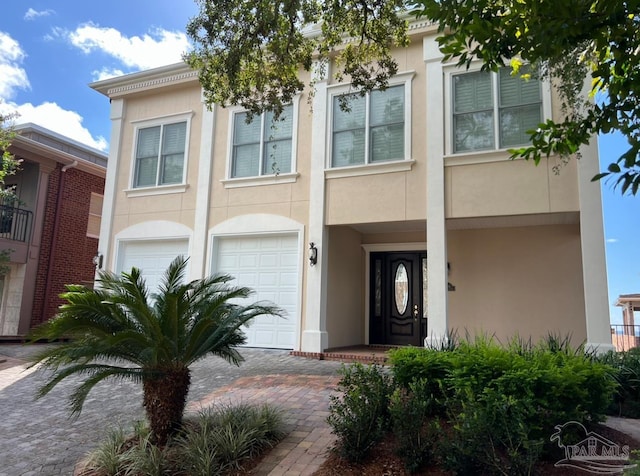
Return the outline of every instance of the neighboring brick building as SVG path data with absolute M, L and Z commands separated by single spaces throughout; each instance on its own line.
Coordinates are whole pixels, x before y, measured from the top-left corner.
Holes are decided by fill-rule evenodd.
M 11 249 L 10 272 L 0 278 L 0 336 L 23 336 L 32 327 L 52 317 L 62 301 L 59 297 L 66 284 L 91 284 L 96 270 L 92 258 L 97 255 L 103 190 L 107 158 L 105 154 L 33 124 L 17 126 L 18 136 L 12 141 L 11 152 L 22 161 L 20 172 L 6 179 L 6 186 L 15 186 L 20 204 L 0 204 L 0 250 Z

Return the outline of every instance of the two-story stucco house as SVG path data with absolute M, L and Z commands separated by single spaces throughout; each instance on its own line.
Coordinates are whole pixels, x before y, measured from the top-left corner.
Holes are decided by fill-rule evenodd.
M 287 108 L 282 122 L 265 113 L 248 124 L 240 108 L 205 107 L 196 73 L 181 63 L 93 83 L 91 87 L 110 98 L 112 134 L 100 244 L 106 269 L 120 271 L 139 266 L 152 287 L 168 263 L 179 253 L 190 256 L 190 277 L 197 278 L 215 272 L 231 273 L 239 283 L 256 289 L 258 298 L 272 300 L 288 311 L 288 319 L 261 318 L 248 329 L 248 345 L 313 353 L 358 344 L 415 345 L 439 341 L 450 331 L 493 334 L 502 340 L 517 335 L 537 339 L 551 333 L 573 336 L 574 342 L 611 348 L 610 337 L 600 185 L 589 180 L 598 170 L 596 144 L 583 148 L 581 162 L 573 160 L 554 173 L 555 159 L 539 164 L 509 160 L 507 149 L 527 142 L 527 131 L 547 118 L 560 116 L 559 105 L 548 83 L 515 79 L 506 71 L 498 74 L 459 69 L 441 62 L 434 27 L 418 23 L 411 25 L 411 45 L 396 52 L 399 68 L 388 89 L 353 99 L 349 113 L 338 108 L 339 96 L 350 93 L 350 86 L 328 79 L 317 83 L 311 106 L 306 91 Z

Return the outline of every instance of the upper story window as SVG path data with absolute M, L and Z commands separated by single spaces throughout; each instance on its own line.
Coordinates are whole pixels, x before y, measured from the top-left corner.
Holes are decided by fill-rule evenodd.
M 406 102 L 407 84 L 395 84 L 383 91 L 377 90 L 362 96 L 353 93 L 349 99 L 349 110 L 345 111 L 340 108 L 340 95 L 332 95 L 331 158 L 331 167 L 339 167 L 370 164 L 391 161 L 404 160 L 406 156 L 407 131 L 408 127 Z
M 187 127 L 187 121 L 162 124 L 138 129 L 135 153 L 135 162 L 133 182 L 133 188 L 151 187 L 176 184 L 182 184 L 184 180 Z
M 530 140 L 527 132 L 536 128 L 543 120 L 543 105 L 540 80 L 525 80 L 517 76 L 512 76 L 510 68 L 501 68 L 498 73 L 484 72 L 479 71 L 452 75 L 452 144 L 454 153 L 503 149 L 527 144 Z
M 293 172 L 294 152 L 294 105 L 287 105 L 279 119 L 275 121 L 273 113 L 266 112 L 259 116 L 254 117 L 250 123 L 246 122 L 247 112 L 238 112 L 233 115 L 232 152 L 230 174 L 230 178 L 255 177 L 265 175 L 272 175 L 287 174 Z

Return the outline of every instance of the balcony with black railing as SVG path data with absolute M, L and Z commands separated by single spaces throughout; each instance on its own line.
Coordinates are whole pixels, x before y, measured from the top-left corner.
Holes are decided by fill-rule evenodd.
M 23 243 L 28 240 L 32 219 L 32 212 L 13 205 L 4 204 L 0 202 L 0 238 Z

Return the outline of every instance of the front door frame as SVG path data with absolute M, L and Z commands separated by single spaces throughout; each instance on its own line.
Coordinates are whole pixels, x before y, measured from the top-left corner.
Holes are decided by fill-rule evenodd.
M 365 344 L 370 344 L 370 324 L 369 320 L 370 312 L 370 290 L 371 286 L 370 271 L 370 263 L 371 253 L 376 252 L 408 252 L 417 251 L 426 253 L 427 249 L 427 242 L 408 242 L 406 243 L 392 243 L 370 244 L 365 244 L 361 245 L 365 253 L 364 280 L 365 285 L 364 288 L 365 295 L 364 306 L 364 314 L 363 319 L 365 327 Z

